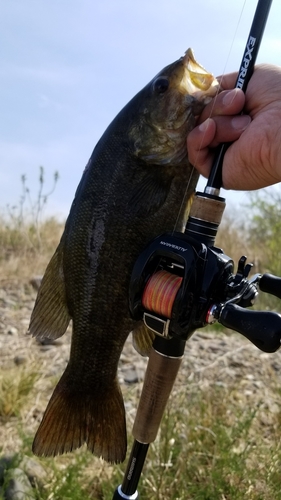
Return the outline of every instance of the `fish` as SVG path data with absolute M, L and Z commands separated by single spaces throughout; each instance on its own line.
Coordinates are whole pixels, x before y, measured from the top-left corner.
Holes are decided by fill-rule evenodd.
M 32 447 L 34 454 L 41 456 L 53 456 L 74 450 L 85 444 L 92 453 L 111 463 L 124 462 L 127 446 L 126 418 L 123 398 L 117 376 L 118 363 L 126 339 L 132 330 L 134 346 L 143 355 L 147 355 L 155 335 L 130 316 L 128 302 L 129 282 L 134 263 L 144 248 L 155 236 L 170 230 L 183 230 L 198 177 L 187 156 L 186 137 L 195 124 L 197 116 L 216 93 L 218 86 L 216 79 L 196 62 L 192 49 L 188 49 L 184 55 L 161 71 L 117 114 L 96 145 L 81 178 L 59 244 L 45 271 L 31 316 L 28 333 L 38 339 L 56 339 L 62 336 L 72 320 L 72 337 L 68 364 L 53 392 L 35 436 Z

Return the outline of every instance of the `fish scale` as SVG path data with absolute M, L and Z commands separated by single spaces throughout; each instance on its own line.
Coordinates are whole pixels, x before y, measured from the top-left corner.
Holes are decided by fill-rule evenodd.
M 69 362 L 52 395 L 34 439 L 33 450 L 35 454 L 48 456 L 71 451 L 85 443 L 92 452 L 110 462 L 122 462 L 126 453 L 126 428 L 124 404 L 117 378 L 118 362 L 128 334 L 133 329 L 134 345 L 142 355 L 148 354 L 154 336 L 142 324 L 134 323 L 129 314 L 128 295 L 130 276 L 135 260 L 148 242 L 159 233 L 174 229 L 181 230 L 187 216 L 187 209 L 199 176 L 188 161 L 185 142 L 188 132 L 194 127 L 196 115 L 200 113 L 208 99 L 215 94 L 217 87 L 215 79 L 195 61 L 190 48 L 183 57 L 165 68 L 125 106 L 109 126 L 96 146 L 82 176 L 59 244 L 45 272 L 30 320 L 29 333 L 38 338 L 56 338 L 64 334 L 71 318 L 73 329 Z

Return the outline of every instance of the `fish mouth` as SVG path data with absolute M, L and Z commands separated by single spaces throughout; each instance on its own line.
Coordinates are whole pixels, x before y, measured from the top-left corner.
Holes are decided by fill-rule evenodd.
M 197 62 L 194 56 L 193 50 L 190 48 L 186 51 L 182 61 L 184 66 L 184 70 L 182 78 L 179 84 L 179 89 L 182 93 L 192 95 L 197 99 L 204 102 L 206 105 L 218 92 L 219 88 L 219 84 L 215 77 L 210 73 L 201 65 Z

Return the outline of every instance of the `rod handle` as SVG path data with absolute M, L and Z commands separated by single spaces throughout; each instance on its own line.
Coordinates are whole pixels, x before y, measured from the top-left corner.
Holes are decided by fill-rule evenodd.
M 177 357 L 166 356 L 152 348 L 150 354 L 142 391 L 133 428 L 132 432 L 135 439 L 141 443 L 151 443 L 155 440 L 167 402 L 171 393 L 183 356 Z

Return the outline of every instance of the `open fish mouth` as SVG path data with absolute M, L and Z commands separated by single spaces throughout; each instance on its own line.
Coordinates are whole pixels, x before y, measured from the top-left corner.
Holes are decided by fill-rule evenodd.
M 193 95 L 196 98 L 200 100 L 204 100 L 204 104 L 207 104 L 216 94 L 219 88 L 219 84 L 215 77 L 212 74 L 205 70 L 206 69 L 195 60 L 194 53 L 190 47 L 185 53 L 185 55 L 182 60 L 184 66 L 184 70 L 182 79 L 179 85 L 179 91 L 185 94 Z

